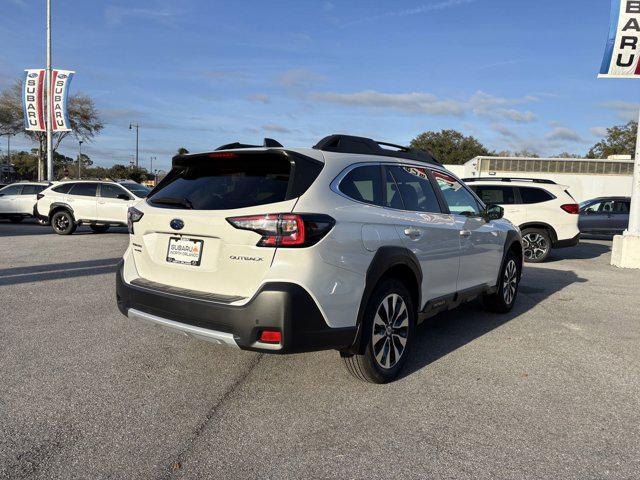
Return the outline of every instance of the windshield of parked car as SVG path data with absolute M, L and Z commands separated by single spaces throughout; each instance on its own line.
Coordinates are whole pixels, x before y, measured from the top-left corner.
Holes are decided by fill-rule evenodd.
M 121 183 L 121 185 L 138 197 L 141 198 L 145 198 L 151 190 L 150 188 L 140 184 L 134 183 Z

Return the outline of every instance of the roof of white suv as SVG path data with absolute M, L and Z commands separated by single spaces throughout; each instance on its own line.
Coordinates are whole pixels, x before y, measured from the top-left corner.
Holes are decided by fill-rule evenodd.
M 564 189 L 569 188 L 565 185 L 559 184 L 551 180 L 546 179 L 528 178 L 504 177 L 475 177 L 471 178 L 464 178 L 463 181 L 468 184 L 499 185 L 535 186 L 535 187 L 554 188 Z

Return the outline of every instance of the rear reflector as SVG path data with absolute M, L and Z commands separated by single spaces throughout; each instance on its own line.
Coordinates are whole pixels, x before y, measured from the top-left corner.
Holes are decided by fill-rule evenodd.
M 565 204 L 560 207 L 566 212 L 572 214 L 579 214 L 579 205 L 577 204 Z
M 281 341 L 281 332 L 279 331 L 268 331 L 264 330 L 266 331 L 262 331 L 260 338 L 260 342 L 269 343 L 280 343 Z

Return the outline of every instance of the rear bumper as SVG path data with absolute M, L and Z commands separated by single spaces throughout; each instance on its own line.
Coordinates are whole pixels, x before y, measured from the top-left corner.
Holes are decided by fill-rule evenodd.
M 237 306 L 177 295 L 167 290 L 152 289 L 130 284 L 122 278 L 122 262 L 116 273 L 116 289 L 118 309 L 130 319 L 146 321 L 215 343 L 236 346 L 242 349 L 272 353 L 296 353 L 332 349 L 345 349 L 353 343 L 357 328 L 332 328 L 328 326 L 318 307 L 307 291 L 299 285 L 281 282 L 268 283 L 245 305 Z M 259 342 L 262 330 L 279 330 L 283 341 L 279 344 Z
M 579 244 L 580 234 L 579 232 L 575 237 L 569 239 L 561 240 L 557 240 L 557 241 L 553 243 L 552 248 L 562 248 L 571 247 L 575 246 Z

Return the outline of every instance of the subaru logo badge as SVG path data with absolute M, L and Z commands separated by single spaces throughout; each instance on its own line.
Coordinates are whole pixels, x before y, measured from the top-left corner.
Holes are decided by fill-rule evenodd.
M 170 223 L 170 227 L 175 230 L 181 230 L 184 226 L 184 222 L 180 219 L 172 219 Z
M 39 76 L 37 73 L 31 73 L 27 75 L 29 76 L 27 77 L 31 78 L 35 78 Z
M 67 78 L 67 75 L 65 74 L 60 74 L 59 73 L 58 78 L 63 78 L 61 79 Z

